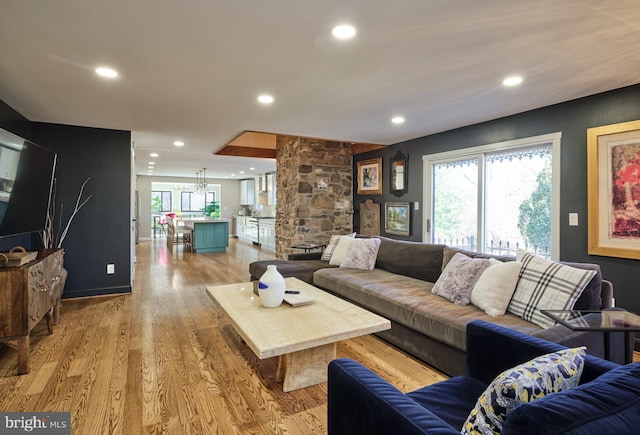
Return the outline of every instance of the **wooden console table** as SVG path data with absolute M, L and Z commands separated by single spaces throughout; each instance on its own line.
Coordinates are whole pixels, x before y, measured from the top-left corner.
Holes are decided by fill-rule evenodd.
M 36 260 L 21 266 L 0 268 L 0 340 L 9 340 L 17 342 L 18 357 L 18 375 L 29 373 L 29 357 L 30 331 L 46 316 L 49 335 L 53 332 L 53 323 L 58 324 L 60 316 L 60 301 L 64 288 L 67 273 L 63 269 L 63 261 L 64 257 L 62 249 L 49 249 L 39 251 Z

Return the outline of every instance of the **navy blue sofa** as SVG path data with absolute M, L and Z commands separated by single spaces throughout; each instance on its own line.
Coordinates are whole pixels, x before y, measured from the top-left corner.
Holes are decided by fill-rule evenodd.
M 336 359 L 328 365 L 328 432 L 335 435 L 362 434 L 458 434 L 478 398 L 495 377 L 503 371 L 544 354 L 561 350 L 564 346 L 480 320 L 474 320 L 467 325 L 467 353 L 468 375 L 455 377 L 405 394 L 367 368 L 355 361 L 347 358 Z M 559 392 L 517 407 L 510 413 L 503 427 L 502 434 L 595 434 L 614 433 L 618 434 L 637 433 L 640 427 L 640 363 L 620 365 L 587 354 L 579 387 Z

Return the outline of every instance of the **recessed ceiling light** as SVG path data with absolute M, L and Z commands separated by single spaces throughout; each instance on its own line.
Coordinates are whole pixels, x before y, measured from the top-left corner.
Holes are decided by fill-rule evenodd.
M 174 141 L 174 143 L 173 143 L 175 146 L 180 147 L 184 146 L 184 142 L 182 141 Z
M 150 153 L 150 157 L 155 157 L 153 158 L 159 157 L 159 154 L 157 153 Z
M 255 167 L 250 167 L 249 170 L 251 170 L 251 171 L 255 170 Z
M 344 24 L 346 25 L 339 25 L 333 28 L 332 33 L 335 38 L 340 39 L 349 39 L 354 37 L 356 33 L 356 29 L 353 26 Z
M 269 104 L 273 103 L 274 99 L 271 95 L 269 95 L 263 94 L 258 97 L 258 101 L 263 104 Z
M 237 175 L 235 174 L 231 174 L 232 177 Z
M 244 171 L 239 171 L 240 174 L 244 174 L 246 172 Z
M 392 123 L 397 124 L 401 124 L 405 122 L 405 118 L 401 116 L 396 116 L 391 119 Z
M 154 169 L 154 166 L 148 166 L 148 169 Z
M 518 85 L 522 83 L 523 79 L 521 76 L 512 76 L 505 78 L 502 82 L 504 86 L 514 86 Z
M 149 165 L 155 165 L 156 162 L 152 161 L 148 162 Z
M 118 73 L 117 71 L 111 68 L 105 67 L 99 67 L 95 69 L 95 72 L 100 76 L 106 78 L 117 78 L 119 74 Z

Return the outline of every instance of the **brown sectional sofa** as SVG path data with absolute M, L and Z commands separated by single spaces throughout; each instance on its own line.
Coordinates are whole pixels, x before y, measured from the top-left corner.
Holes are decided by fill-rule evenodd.
M 604 356 L 604 335 L 600 333 L 574 332 L 560 325 L 545 329 L 510 313 L 494 318 L 472 304 L 461 306 L 430 292 L 447 262 L 457 252 L 485 258 L 491 257 L 506 261 L 515 259 L 462 251 L 440 245 L 402 241 L 380 237 L 381 241 L 375 269 L 371 271 L 335 267 L 320 259 L 322 253 L 291 254 L 288 261 L 265 261 L 255 262 L 250 265 L 250 273 L 253 280 L 258 279 L 266 269 L 266 264 L 277 264 L 281 274 L 286 277 L 294 276 L 389 319 L 392 323 L 392 328 L 377 335 L 449 375 L 464 374 L 466 369 L 466 326 L 471 320 L 479 319 L 498 324 L 568 346 L 587 345 L 589 353 L 599 356 Z M 575 267 L 595 269 L 597 273 L 576 303 L 575 309 L 597 309 L 611 307 L 613 292 L 611 282 L 602 280 L 599 265 L 568 263 Z M 624 355 L 613 355 L 617 359 L 623 359 Z

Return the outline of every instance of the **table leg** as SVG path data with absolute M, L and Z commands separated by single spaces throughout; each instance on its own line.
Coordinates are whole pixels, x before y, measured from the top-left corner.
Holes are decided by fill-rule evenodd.
M 22 336 L 17 339 L 18 361 L 18 375 L 21 375 L 29 373 L 29 356 L 30 338 L 27 334 L 27 336 Z
M 611 335 L 610 337 L 611 332 L 609 331 L 605 331 L 604 334 L 604 345 L 605 349 L 604 350 L 605 354 L 605 358 L 607 361 L 611 361 Z
M 276 380 L 283 383 L 283 391 L 287 392 L 321 383 L 327 381 L 327 367 L 329 362 L 336 358 L 336 343 L 332 343 L 313 348 L 295 352 L 280 356 L 276 376 Z

